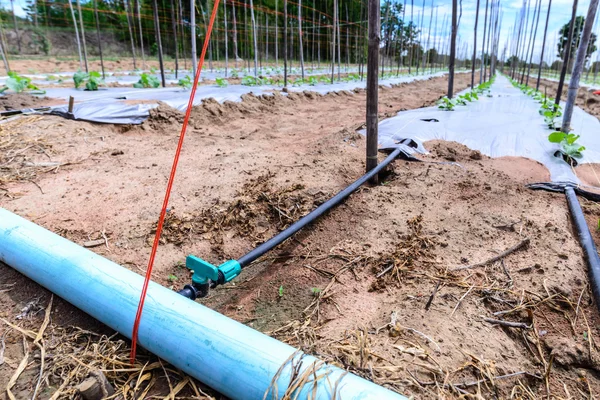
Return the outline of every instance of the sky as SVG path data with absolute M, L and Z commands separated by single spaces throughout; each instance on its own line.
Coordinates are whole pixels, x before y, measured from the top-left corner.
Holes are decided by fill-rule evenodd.
M 571 15 L 573 0 L 552 0 L 548 31 L 545 60 L 550 62 L 557 59 L 555 43 L 560 27 L 569 21 Z M 465 45 L 467 54 L 472 54 L 474 39 L 474 30 L 477 0 L 459 0 L 459 7 L 462 2 L 462 13 L 459 29 L 459 55 L 465 51 Z M 442 33 L 441 29 L 444 16 L 450 17 L 452 9 L 452 0 L 425 0 L 423 42 L 427 43 L 429 21 L 433 4 L 434 18 L 438 12 L 438 35 L 433 35 L 436 26 L 432 27 L 432 35 L 429 39 L 430 43 L 439 42 L 443 40 L 447 42 L 449 33 Z M 510 41 L 512 28 L 523 6 L 523 1 L 531 1 L 532 12 L 537 0 L 499 0 L 502 11 L 502 23 L 500 37 L 499 56 L 502 57 L 504 48 Z M 549 0 L 539 0 L 542 2 L 541 9 L 541 16 L 534 46 L 534 61 L 539 61 L 543 38 L 543 30 L 547 13 Z M 483 36 L 483 23 L 486 0 L 480 0 L 480 8 L 478 30 L 478 53 L 480 53 Z M 579 0 L 577 15 L 586 15 L 591 0 Z M 16 15 L 25 16 L 23 9 L 27 4 L 25 0 L 14 0 L 15 11 Z M 414 21 L 418 24 L 417 16 L 423 12 L 423 0 L 414 0 Z M 599 60 L 600 50 L 592 54 L 591 61 Z M 0 0 L 0 4 L 6 8 L 10 7 L 9 0 Z M 600 24 L 596 23 L 594 27 L 594 32 L 600 35 Z M 407 6 L 407 18 L 410 13 L 410 6 L 411 0 L 406 0 Z M 404 3 L 405 0 L 391 0 Z M 596 19 L 600 18 L 600 11 L 599 11 Z M 381 0 L 382 4 L 389 0 Z M 530 28 L 528 23 L 527 34 Z M 531 21 L 532 14 L 528 17 Z M 596 47 L 600 47 L 599 42 Z M 508 51 L 507 56 L 511 56 Z

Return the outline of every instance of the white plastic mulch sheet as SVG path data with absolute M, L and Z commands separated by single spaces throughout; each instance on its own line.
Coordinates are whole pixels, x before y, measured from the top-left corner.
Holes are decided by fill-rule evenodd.
M 552 131 L 548 129 L 538 111 L 540 107 L 539 103 L 512 86 L 508 79 L 499 75 L 491 89 L 491 97 L 482 94 L 479 99 L 465 106 L 456 106 L 454 111 L 439 110 L 437 106 L 400 112 L 397 116 L 385 120 L 379 124 L 379 141 L 382 148 L 392 147 L 402 139 L 414 139 L 419 145 L 418 152 L 426 153 L 423 142 L 436 139 L 461 143 L 491 157 L 514 156 L 525 157 L 538 161 L 547 167 L 550 172 L 552 181 L 580 183 L 567 163 L 553 155 L 559 146 L 548 141 L 548 136 Z M 573 132 L 581 136 L 578 142 L 586 147 L 582 158 L 577 160 L 580 163 L 600 163 L 600 123 L 597 118 L 576 107 L 573 114 L 572 123 Z
M 149 115 L 148 110 L 157 106 L 159 101 L 163 102 L 183 112 L 186 110 L 191 92 L 178 87 L 152 89 L 116 88 L 102 88 L 97 91 L 87 91 L 70 88 L 62 88 L 48 89 L 46 96 L 68 100 L 69 96 L 74 96 L 76 103 L 73 112 L 75 119 L 106 123 L 125 124 L 138 124 L 144 121 Z M 193 105 L 200 105 L 204 99 L 212 98 L 221 103 L 225 101 L 240 101 L 243 95 L 251 93 L 258 96 L 267 95 L 282 88 L 274 86 L 262 86 L 256 87 L 240 85 L 230 85 L 226 87 L 210 86 L 198 86 Z M 337 91 L 351 91 L 355 89 L 365 87 L 366 81 L 354 81 L 352 82 L 339 82 L 332 84 L 319 83 L 313 86 L 308 85 L 288 86 L 288 90 L 296 92 L 307 91 L 312 91 L 324 94 Z M 405 76 L 381 80 L 380 85 L 390 85 L 427 79 L 431 77 L 444 75 L 446 73 L 439 72 L 434 74 L 415 76 Z M 53 108 L 53 114 L 67 115 L 67 105 Z M 133 101 L 140 100 L 146 100 L 145 104 L 126 104 L 123 100 Z

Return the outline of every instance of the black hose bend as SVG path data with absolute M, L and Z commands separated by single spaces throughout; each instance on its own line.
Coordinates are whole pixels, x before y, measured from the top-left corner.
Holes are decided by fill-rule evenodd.
M 598 254 L 596 246 L 586 221 L 581 207 L 576 194 L 572 187 L 565 187 L 565 193 L 573 223 L 577 231 L 581 247 L 583 248 L 585 258 L 587 262 L 590 284 L 597 306 L 600 307 L 600 258 Z

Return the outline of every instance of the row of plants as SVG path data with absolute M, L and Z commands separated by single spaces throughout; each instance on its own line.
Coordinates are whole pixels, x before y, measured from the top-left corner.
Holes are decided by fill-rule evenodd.
M 43 94 L 47 93 L 31 83 L 31 78 L 20 76 L 16 72 L 12 71 L 8 73 L 8 78 L 7 78 L 4 86 L 0 87 L 0 94 L 10 90 L 16 93 Z
M 559 130 L 562 124 L 562 106 L 559 104 L 555 104 L 555 99 L 546 94 L 532 88 L 525 84 L 521 84 L 517 81 L 513 80 L 509 78 L 513 86 L 540 103 L 539 113 L 544 119 L 546 126 L 553 131 L 548 137 L 548 142 L 559 144 L 559 151 L 566 162 L 573 166 L 577 165 L 576 158 L 581 158 L 585 147 L 577 142 L 581 135 L 569 132 L 566 133 Z
M 465 106 L 469 103 L 473 101 L 479 100 L 479 96 L 486 95 L 491 97 L 490 90 L 491 86 L 495 80 L 495 75 L 489 81 L 481 83 L 481 84 L 473 88 L 473 90 L 457 96 L 451 99 L 446 96 L 442 97 L 437 103 L 439 108 L 446 111 L 454 111 L 456 106 Z

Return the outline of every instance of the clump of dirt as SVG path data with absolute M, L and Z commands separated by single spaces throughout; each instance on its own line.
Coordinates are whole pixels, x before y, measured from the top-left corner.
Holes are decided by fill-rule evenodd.
M 12 94 L 6 94 L 0 97 L 0 110 L 8 111 L 15 110 L 22 110 L 22 109 L 38 107 L 46 105 L 51 99 L 47 97 L 40 97 L 25 93 L 16 93 Z
M 434 140 L 434 141 L 427 141 L 427 147 L 433 155 L 451 162 L 459 162 L 467 160 L 481 160 L 488 157 L 482 155 L 479 151 L 470 149 L 466 146 L 459 143 Z
M 143 130 L 147 127 L 156 131 L 167 131 L 175 125 L 181 124 L 184 118 L 184 114 L 165 103 L 159 102 L 158 107 L 149 110 L 150 117 L 142 124 Z
M 236 195 L 233 201 L 224 206 L 218 203 L 195 214 L 179 215 L 173 211 L 168 213 L 165 220 L 161 237 L 161 244 L 171 243 L 180 246 L 194 235 L 203 235 L 215 245 L 223 242 L 223 231 L 234 231 L 236 235 L 259 242 L 263 241 L 275 231 L 281 231 L 308 213 L 322 202 L 325 194 L 321 192 L 311 196 L 300 183 L 282 187 L 275 187 L 272 182 L 273 174 L 267 173 L 249 181 Z M 155 226 L 151 233 L 157 232 Z

